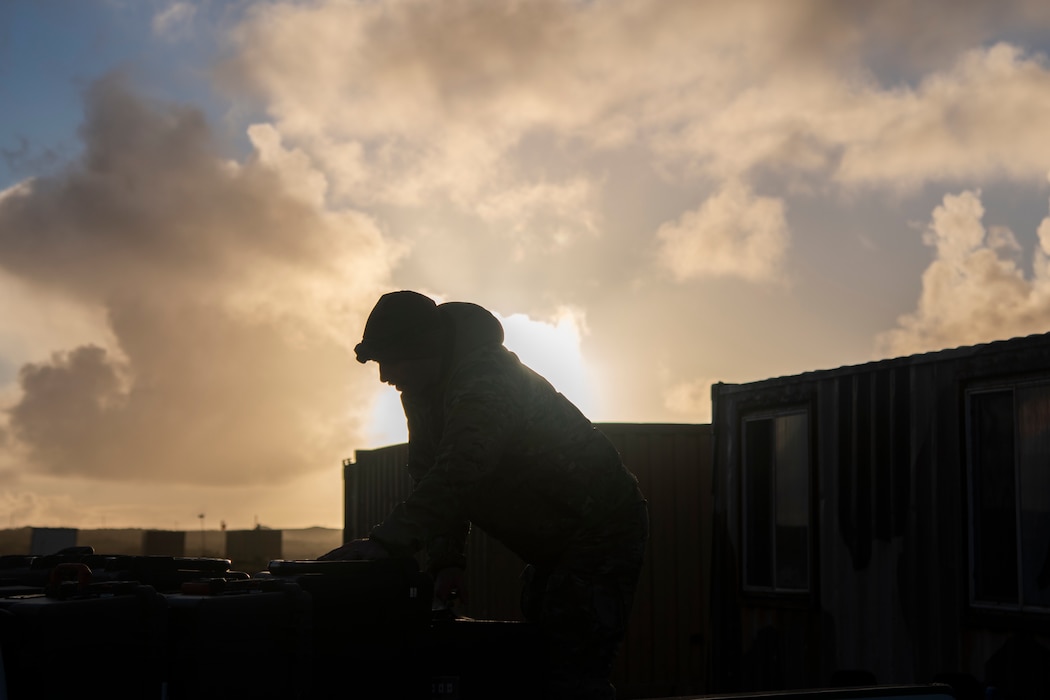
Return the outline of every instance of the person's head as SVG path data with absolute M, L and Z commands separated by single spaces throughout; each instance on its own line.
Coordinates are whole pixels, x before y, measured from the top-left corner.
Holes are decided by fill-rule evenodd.
M 440 378 L 444 337 L 441 315 L 434 301 L 418 292 L 399 291 L 386 294 L 381 297 L 367 319 L 362 340 L 355 348 L 356 359 L 363 364 L 372 359 L 379 364 L 381 381 L 393 385 L 400 391 L 414 392 L 425 389 Z

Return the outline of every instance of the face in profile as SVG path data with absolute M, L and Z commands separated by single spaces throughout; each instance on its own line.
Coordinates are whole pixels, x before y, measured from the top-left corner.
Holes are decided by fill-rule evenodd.
M 440 376 L 440 358 L 414 358 L 395 360 L 378 360 L 381 381 L 394 387 L 402 393 L 415 393 L 426 389 L 436 383 Z

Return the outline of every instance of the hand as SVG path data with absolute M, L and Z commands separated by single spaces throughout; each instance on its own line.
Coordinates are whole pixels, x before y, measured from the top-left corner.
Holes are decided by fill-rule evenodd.
M 353 540 L 334 549 L 319 557 L 318 560 L 332 561 L 337 560 L 370 560 L 387 558 L 389 554 L 385 548 L 377 542 L 368 538 L 362 538 Z
M 448 609 L 458 600 L 465 604 L 469 602 L 467 587 L 467 579 L 465 571 L 459 567 L 446 567 L 439 572 L 435 578 L 434 587 L 434 599 Z

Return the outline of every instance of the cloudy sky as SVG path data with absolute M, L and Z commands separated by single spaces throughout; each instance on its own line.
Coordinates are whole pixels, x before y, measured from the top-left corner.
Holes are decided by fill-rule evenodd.
M 381 293 L 404 288 L 487 306 L 505 320 L 509 345 L 598 421 L 707 422 L 712 381 L 744 382 L 1050 330 L 1050 6 L 1042 1 L 766 0 L 443 0 L 5 0 L 0 6 L 0 503 L 1 527 L 32 525 L 197 527 L 200 512 L 231 527 L 341 527 L 341 459 L 404 438 L 397 398 L 350 355 L 368 311 Z

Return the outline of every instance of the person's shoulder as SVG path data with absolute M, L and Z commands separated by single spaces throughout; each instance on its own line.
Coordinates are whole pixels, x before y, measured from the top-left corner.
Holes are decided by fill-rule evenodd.
M 498 343 L 478 347 L 461 358 L 451 373 L 447 387 L 447 392 L 482 391 L 498 388 L 505 390 L 518 381 L 523 367 L 514 354 Z

